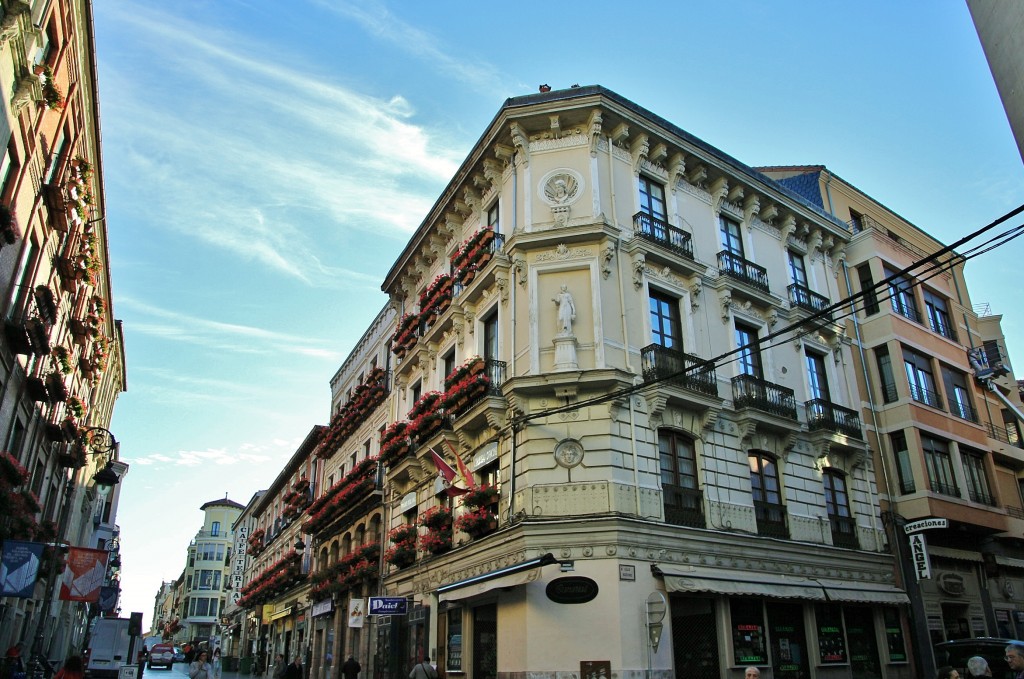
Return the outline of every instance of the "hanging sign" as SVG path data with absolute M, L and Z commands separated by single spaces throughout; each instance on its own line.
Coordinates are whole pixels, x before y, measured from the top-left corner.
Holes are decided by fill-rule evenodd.
M 931 578 L 926 542 L 925 537 L 921 534 L 912 534 L 910 537 L 911 555 L 916 577 L 918 581 Z

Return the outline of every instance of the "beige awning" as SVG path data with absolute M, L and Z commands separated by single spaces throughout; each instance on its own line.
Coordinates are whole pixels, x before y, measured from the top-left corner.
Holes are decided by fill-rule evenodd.
M 290 616 L 292 612 L 292 607 L 289 607 L 281 611 L 271 614 L 270 620 L 273 621 Z
M 865 603 L 892 604 L 909 604 L 909 598 L 905 592 L 892 585 L 873 583 L 862 583 L 824 579 L 819 579 L 830 601 Z
M 437 593 L 439 602 L 462 600 L 477 595 L 497 589 L 519 586 L 538 579 L 540 575 L 540 570 L 542 566 L 558 563 L 552 554 L 548 553 L 539 557 L 503 568 L 442 586 L 438 588 Z
M 819 601 L 827 601 L 825 592 L 820 584 L 807 578 L 783 575 L 771 575 L 756 573 L 695 568 L 691 571 L 661 570 L 667 591 L 684 593 L 703 592 L 732 595 L 749 595 L 779 598 L 796 598 Z

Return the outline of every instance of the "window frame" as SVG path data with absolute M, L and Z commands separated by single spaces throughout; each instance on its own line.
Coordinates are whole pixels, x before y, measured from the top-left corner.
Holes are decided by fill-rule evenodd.
M 922 288 L 929 328 L 936 333 L 953 341 L 957 341 L 956 332 L 953 323 L 948 299 L 926 288 Z
M 961 497 L 960 490 L 957 484 L 949 442 L 922 433 L 920 437 L 929 483 L 929 488 L 932 492 L 952 497 Z
M 719 231 L 723 249 L 732 255 L 745 260 L 745 253 L 742 235 L 742 231 L 739 222 L 720 214 L 719 219 Z
M 682 352 L 684 348 L 682 333 L 682 322 L 679 303 L 679 299 L 655 288 L 650 288 L 648 298 L 649 316 L 651 324 L 651 342 L 662 347 Z M 669 326 L 667 333 L 665 328 L 666 322 Z M 654 308 L 656 303 L 658 308 Z
M 756 343 L 759 338 L 759 330 L 755 327 L 737 321 L 734 325 L 734 335 L 738 352 L 737 361 L 741 375 L 748 375 L 760 380 L 764 379 L 763 365 L 761 359 L 760 345 Z
M 640 211 L 654 219 L 667 223 L 667 207 L 665 186 L 661 183 L 641 173 L 638 179 L 639 201 Z M 660 212 L 657 211 L 656 203 L 660 203 Z M 660 192 L 660 196 L 654 195 Z

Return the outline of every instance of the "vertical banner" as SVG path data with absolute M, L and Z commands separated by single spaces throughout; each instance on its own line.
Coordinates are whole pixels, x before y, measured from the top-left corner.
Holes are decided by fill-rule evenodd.
M 931 575 L 926 540 L 923 534 L 919 533 L 910 535 L 911 553 L 916 577 L 918 581 L 925 579 L 930 579 Z
M 98 603 L 98 607 L 101 612 L 111 612 L 116 608 L 119 591 L 118 587 L 104 586 L 100 588 Z
M 365 599 L 361 598 L 354 598 L 349 601 L 348 627 L 353 628 L 362 628 L 365 615 Z
M 267 625 L 271 622 L 271 617 L 274 611 L 274 606 L 265 604 L 262 608 L 262 618 L 261 620 L 262 624 Z
M 108 552 L 104 550 L 71 547 L 68 552 L 66 568 L 61 579 L 59 599 L 67 601 L 98 602 L 100 595 L 100 591 L 105 575 Z
M 38 575 L 40 562 L 44 547 L 41 543 L 8 540 L 4 540 L 2 558 L 0 562 L 0 596 L 6 596 L 24 598 L 31 598 Z

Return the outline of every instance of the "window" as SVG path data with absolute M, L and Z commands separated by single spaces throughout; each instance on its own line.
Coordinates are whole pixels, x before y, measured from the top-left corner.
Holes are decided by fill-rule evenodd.
M 923 292 L 929 324 L 932 330 L 941 335 L 953 340 L 957 339 L 954 327 L 950 319 L 949 309 L 947 300 L 925 289 Z
M 889 353 L 888 348 L 884 345 L 874 349 L 883 401 L 887 403 L 895 402 L 898 398 L 893 370 Z
M 891 305 L 894 312 L 920 323 L 920 316 L 910 282 L 903 276 L 894 276 L 895 272 L 885 269 L 887 279 L 891 278 L 888 283 Z
M 824 358 L 821 354 L 809 350 L 805 352 L 805 358 L 808 372 L 809 392 L 812 400 L 819 400 L 831 403 L 831 398 Z
M 1022 448 L 1022 434 L 1020 424 L 1013 412 L 1007 409 L 1001 409 L 1001 415 L 1005 430 L 1006 436 L 1006 441 L 1012 445 Z
M 735 327 L 735 336 L 738 349 L 741 349 L 738 358 L 740 374 L 752 376 L 758 379 L 763 379 L 763 373 L 760 356 L 760 348 L 757 344 L 757 329 L 737 323 Z
M 869 264 L 863 264 L 857 268 L 861 291 L 863 292 L 863 307 L 866 317 L 878 313 L 879 307 L 873 278 Z
M 442 357 L 442 373 L 446 379 L 455 369 L 455 349 L 453 348 Z
M 787 250 L 788 256 L 790 276 L 793 283 L 804 287 L 808 287 L 807 276 L 803 257 L 799 254 L 791 250 Z
M 829 468 L 823 470 L 823 482 L 825 494 L 825 502 L 831 526 L 833 544 L 841 547 L 858 548 L 858 541 L 855 521 L 852 516 L 850 508 L 845 476 L 838 470 Z
M 652 335 L 652 341 L 666 348 L 673 348 L 681 351 L 683 347 L 681 326 L 678 299 L 651 289 L 649 301 Z
M 744 258 L 744 250 L 740 233 L 740 225 L 735 221 L 725 217 L 720 217 L 720 230 L 723 247 L 727 252 L 740 258 Z
M 861 232 L 864 228 L 864 219 L 862 215 L 854 210 L 850 209 L 850 219 L 849 223 L 854 234 Z
M 484 343 L 483 352 L 483 356 L 487 361 L 498 360 L 498 314 L 496 309 L 483 319 L 483 339 Z
M 994 506 L 994 502 L 987 479 L 983 453 L 961 447 L 961 452 L 969 497 L 971 501 L 990 506 Z
M 644 176 L 640 176 L 639 180 L 640 198 L 640 210 L 654 218 L 666 222 L 665 192 L 663 186 L 657 183 L 653 182 L 648 178 Z
M 921 441 L 928 473 L 930 487 L 933 492 L 954 497 L 959 497 L 960 493 L 955 480 L 948 444 L 944 441 L 922 434 Z
M 694 443 L 691 439 L 670 430 L 659 430 L 659 451 L 661 476 L 666 522 L 676 525 L 694 526 L 702 528 L 706 527 L 703 514 L 703 501 L 698 482 Z
M 16 460 L 20 458 L 21 449 L 25 439 L 25 428 L 20 419 L 16 419 L 13 424 L 8 440 L 7 448 Z
M 916 492 L 913 471 L 906 439 L 905 435 L 903 431 L 898 431 L 890 434 L 889 436 L 895 460 L 900 489 L 901 494 L 908 494 Z
M 902 348 L 906 374 L 910 388 L 911 397 L 916 401 L 938 408 L 942 407 L 941 398 L 937 392 L 930 361 L 928 357 L 907 348 Z
M 215 537 L 220 535 L 220 521 L 214 521 L 211 525 L 211 532 L 210 530 L 211 536 Z
M 487 228 L 491 229 L 496 233 L 500 233 L 500 217 L 499 202 L 496 201 L 493 205 L 491 205 L 487 212 Z
M 967 386 L 967 376 L 962 372 L 942 366 L 943 379 L 950 411 L 954 415 L 962 419 L 974 422 L 978 422 L 978 417 L 972 402 L 971 396 Z
M 422 380 L 417 380 L 412 386 L 410 392 L 410 399 L 411 403 L 415 404 L 419 400 L 422 393 Z
M 450 609 L 446 612 L 447 621 L 446 670 L 449 672 L 462 672 L 462 642 L 463 638 L 462 617 L 463 608 L 459 607 L 460 608 Z
M 767 454 L 759 452 L 752 452 L 748 455 L 752 491 L 758 535 L 789 538 L 785 509 L 781 501 L 781 488 L 775 459 Z

